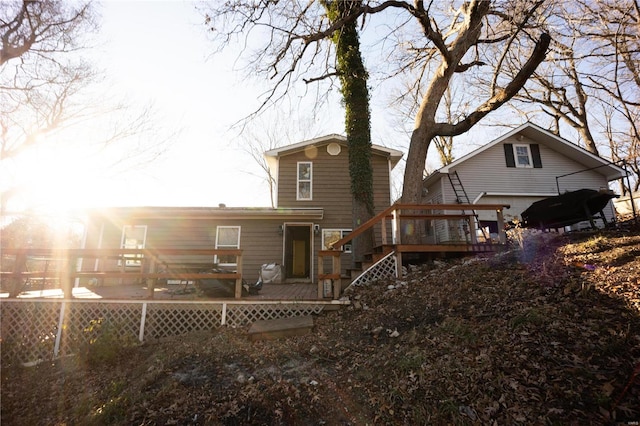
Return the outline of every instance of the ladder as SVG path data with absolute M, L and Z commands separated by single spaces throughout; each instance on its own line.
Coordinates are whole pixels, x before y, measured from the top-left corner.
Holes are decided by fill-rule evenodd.
M 454 171 L 447 174 L 452 187 L 455 194 L 457 203 L 462 204 L 471 204 L 471 203 L 457 172 L 458 171 Z M 485 241 L 489 241 L 489 236 L 485 232 L 484 228 L 480 225 L 480 221 L 477 213 L 475 210 L 471 210 L 474 217 L 476 226 L 481 232 L 485 240 Z

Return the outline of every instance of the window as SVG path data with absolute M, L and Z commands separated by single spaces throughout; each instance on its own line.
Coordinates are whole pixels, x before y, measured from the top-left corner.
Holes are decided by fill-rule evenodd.
M 136 226 L 130 225 L 124 225 L 122 233 L 121 248 L 128 249 L 145 249 L 145 244 L 147 229 L 147 225 L 140 225 Z M 140 267 L 142 263 L 143 254 L 124 254 L 123 257 L 126 267 Z M 122 260 L 120 260 L 118 265 L 122 266 Z
M 351 229 L 323 229 L 322 234 L 322 250 L 328 250 L 334 243 L 348 235 L 351 231 Z M 344 253 L 352 253 L 352 245 L 350 241 L 343 246 Z
M 297 162 L 297 200 L 312 200 L 312 162 Z
M 523 167 L 528 168 L 532 167 L 531 159 L 531 155 L 529 145 L 513 145 L 514 149 L 515 163 L 516 167 Z
M 512 168 L 542 168 L 542 161 L 540 153 L 540 146 L 537 144 L 503 144 L 504 150 L 506 166 Z
M 218 226 L 216 234 L 216 242 L 215 249 L 240 249 L 240 234 L 241 226 Z M 237 261 L 236 256 L 230 255 L 215 255 L 214 262 L 220 266 L 237 266 Z

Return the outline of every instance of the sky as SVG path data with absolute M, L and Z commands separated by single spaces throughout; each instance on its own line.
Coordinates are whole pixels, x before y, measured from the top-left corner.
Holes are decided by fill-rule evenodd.
M 203 18 L 193 3 L 182 0 L 110 1 L 99 3 L 101 28 L 86 56 L 104 73 L 103 87 L 109 94 L 122 99 L 134 106 L 153 105 L 155 135 L 143 135 L 143 144 L 168 138 L 169 143 L 161 156 L 149 163 L 116 169 L 107 165 L 124 152 L 94 152 L 81 156 L 82 148 L 46 150 L 37 153 L 36 161 L 43 166 L 29 169 L 29 191 L 25 191 L 25 204 L 38 205 L 49 210 L 107 206 L 217 206 L 221 203 L 231 207 L 270 207 L 269 193 L 260 168 L 242 149 L 234 124 L 256 110 L 267 86 L 256 78 L 247 78 L 244 72 L 237 70 L 238 49 L 229 49 L 214 55 L 212 42 L 207 39 Z M 294 100 L 309 103 L 294 113 L 284 109 L 271 111 L 261 123 L 290 138 L 286 144 L 333 133 L 344 134 L 344 119 L 340 99 L 335 95 L 313 115 L 310 115 L 312 98 Z M 372 95 L 372 138 L 374 143 L 406 151 L 409 137 L 390 121 L 384 103 L 388 99 L 375 91 Z M 96 125 L 77 132 L 78 145 L 84 143 L 86 138 L 98 137 L 101 129 Z M 133 138 L 118 146 L 125 152 L 140 141 Z M 393 178 L 400 182 L 402 177 L 399 170 Z M 459 143 L 468 151 L 473 145 Z M 484 132 L 485 143 L 491 139 Z M 101 99 L 90 99 L 95 103 Z

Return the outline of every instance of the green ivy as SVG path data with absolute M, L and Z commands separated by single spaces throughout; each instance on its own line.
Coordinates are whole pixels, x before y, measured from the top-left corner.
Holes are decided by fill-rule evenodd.
M 337 70 L 341 83 L 341 89 L 345 110 L 345 126 L 349 149 L 349 156 L 351 187 L 352 194 L 355 200 L 364 204 L 372 216 L 374 212 L 373 197 L 373 173 L 371 163 L 371 148 L 369 94 L 367 84 L 368 75 L 365 68 L 360 51 L 360 45 L 356 19 L 346 24 L 338 31 L 333 34 L 332 40 L 336 47 L 337 65 Z M 362 2 L 358 0 L 338 0 L 334 1 L 322 1 L 331 21 L 335 21 L 349 15 L 352 10 L 361 6 Z

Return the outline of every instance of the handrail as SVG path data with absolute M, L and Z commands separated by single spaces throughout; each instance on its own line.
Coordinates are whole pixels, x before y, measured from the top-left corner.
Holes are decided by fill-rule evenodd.
M 64 280 L 63 287 L 70 285 L 70 280 L 83 277 L 108 278 L 127 278 L 146 279 L 150 290 L 150 296 L 153 296 L 153 288 L 157 279 L 171 279 L 190 280 L 216 278 L 221 279 L 232 279 L 236 280 L 235 297 L 240 299 L 242 287 L 242 249 L 188 249 L 154 248 L 136 249 L 128 248 L 106 249 L 45 248 L 2 248 L 2 255 L 15 256 L 16 261 L 12 272 L 0 272 L 0 277 L 13 279 L 13 284 L 9 294 L 16 296 L 19 291 L 20 283 L 23 278 L 56 278 Z M 201 273 L 187 270 L 180 271 L 170 268 L 165 272 L 156 271 L 156 265 L 164 263 L 161 256 L 210 256 L 213 255 L 224 255 L 237 256 L 236 271 L 206 272 Z M 71 260 L 92 258 L 103 259 L 126 259 L 126 256 L 141 256 L 134 259 L 149 263 L 148 272 L 136 271 L 126 271 L 123 263 L 120 271 L 112 271 L 102 270 L 92 271 L 88 270 L 74 271 L 70 270 Z M 37 271 L 25 272 L 26 263 L 28 256 L 37 256 L 60 262 L 61 269 L 54 271 Z
M 137 249 L 129 248 L 107 249 L 85 249 L 63 248 L 2 248 L 2 254 L 15 255 L 26 255 L 45 256 L 53 253 L 52 257 L 61 257 L 54 254 L 64 253 L 71 257 L 105 257 L 123 255 L 187 255 L 240 255 L 243 251 L 239 249 Z
M 374 226 L 390 214 L 396 210 L 463 210 L 492 210 L 501 211 L 505 208 L 510 208 L 510 204 L 424 204 L 418 205 L 395 203 L 365 222 L 346 236 L 332 244 L 329 248 L 341 247 L 370 228 Z M 431 215 L 412 214 L 411 217 L 417 218 L 430 216 Z
M 386 246 L 387 232 L 385 219 L 390 218 L 395 219 L 395 226 L 392 232 L 395 238 L 393 242 L 396 249 L 396 263 L 402 265 L 402 252 L 409 252 L 413 249 L 418 248 L 422 250 L 434 251 L 442 246 L 435 244 L 408 244 L 400 245 L 400 219 L 432 219 L 437 220 L 462 219 L 471 222 L 476 214 L 466 214 L 465 211 L 486 210 L 492 210 L 496 211 L 500 233 L 500 243 L 505 245 L 506 237 L 502 228 L 504 223 L 502 212 L 504 208 L 510 208 L 510 204 L 425 204 L 419 205 L 395 203 L 377 214 L 344 237 L 336 241 L 326 250 L 318 250 L 318 298 L 326 297 L 329 289 L 325 287 L 326 281 L 330 282 L 332 295 L 335 300 L 340 296 L 342 283 L 341 266 L 340 257 L 343 252 L 342 247 L 347 243 L 379 223 L 382 227 L 382 244 Z M 483 251 L 490 250 L 488 246 L 477 244 L 474 233 L 470 244 L 449 246 L 439 251 Z M 331 258 L 331 273 L 325 273 L 324 268 L 325 258 Z M 462 211 L 462 214 L 443 213 L 452 210 Z M 431 211 L 438 210 L 444 212 L 439 214 Z M 425 210 L 430 211 L 429 213 L 419 213 Z M 402 210 L 409 211 L 402 215 Z
M 390 213 L 395 209 L 395 204 L 393 204 L 367 221 L 351 232 L 346 236 L 332 244 L 329 248 L 332 249 L 336 247 L 340 247 L 354 238 L 360 235 L 386 217 Z

